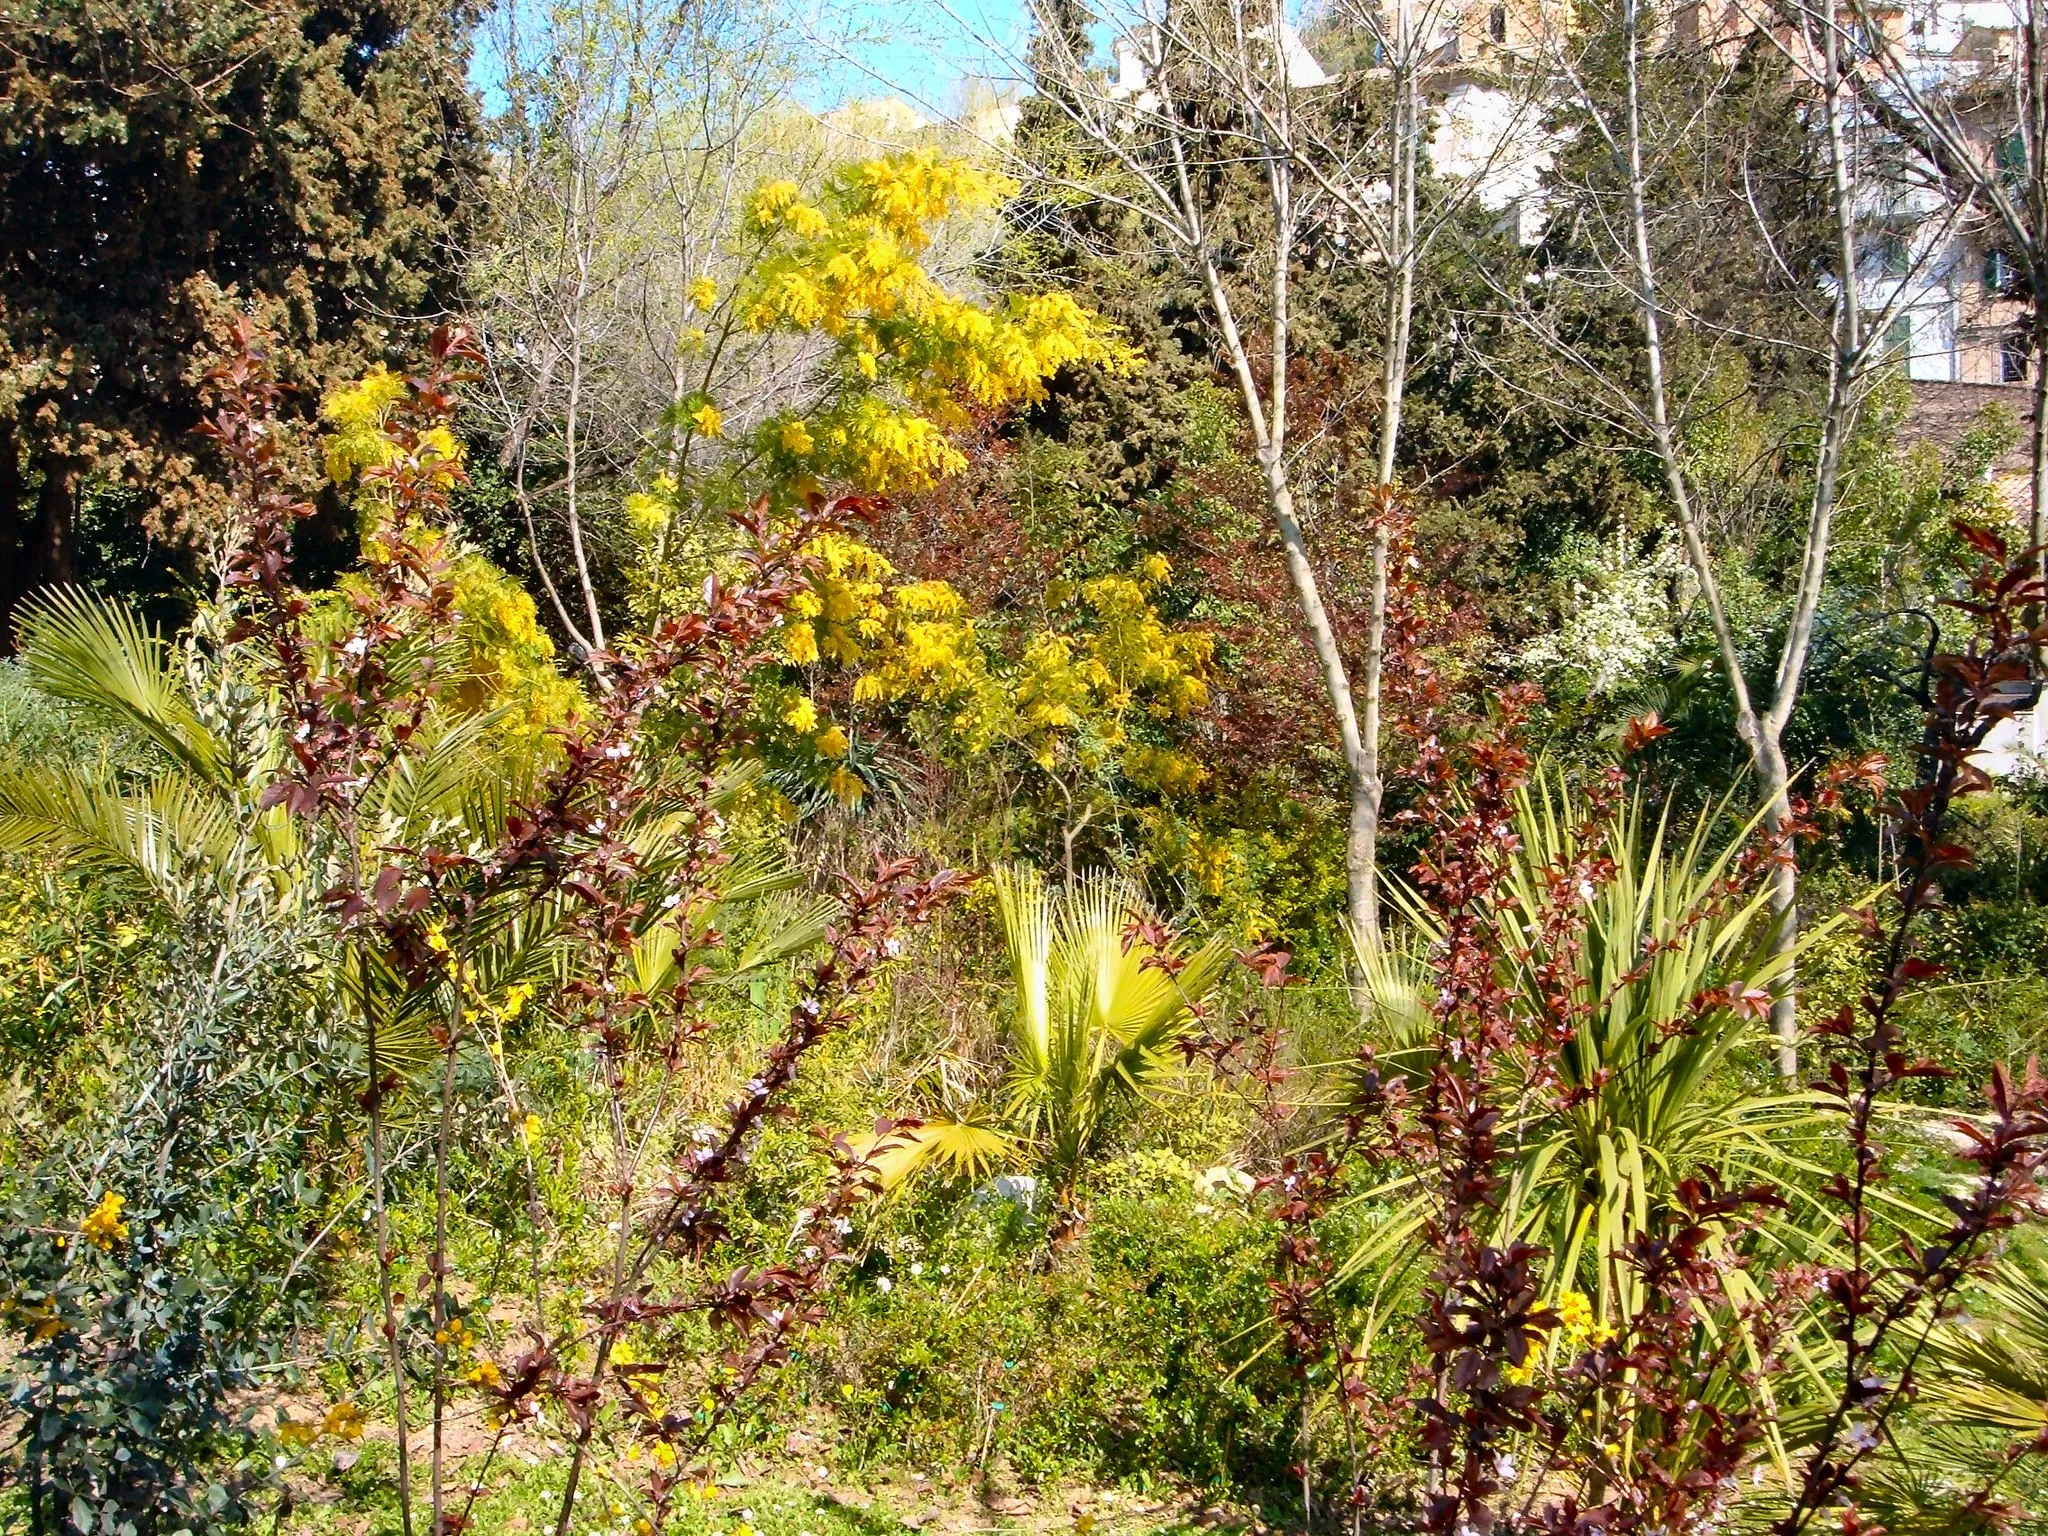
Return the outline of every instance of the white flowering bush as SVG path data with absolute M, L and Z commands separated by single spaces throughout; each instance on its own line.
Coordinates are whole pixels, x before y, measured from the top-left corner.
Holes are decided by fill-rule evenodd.
M 1665 663 L 1677 644 L 1675 613 L 1691 578 L 1675 538 L 1667 529 L 1646 551 L 1625 522 L 1607 540 L 1575 535 L 1568 540 L 1558 562 L 1561 575 L 1570 580 L 1572 597 L 1560 627 L 1523 648 L 1522 665 L 1538 673 L 1569 671 L 1584 675 L 1590 693 L 1606 694 Z

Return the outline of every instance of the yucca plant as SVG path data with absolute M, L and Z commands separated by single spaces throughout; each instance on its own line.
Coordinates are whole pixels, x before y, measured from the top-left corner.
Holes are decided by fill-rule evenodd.
M 878 1157 L 885 1179 L 893 1185 L 924 1169 L 977 1178 L 1002 1166 L 1029 1166 L 1051 1184 L 1056 1230 L 1075 1218 L 1076 1180 L 1135 1108 L 1173 1083 L 1184 1066 L 1175 1048 L 1195 1025 L 1199 1010 L 1215 993 L 1230 961 L 1230 947 L 1218 938 L 1186 953 L 1153 921 L 1134 887 L 1119 877 L 1096 874 L 1055 890 L 1027 865 L 1000 867 L 991 874 L 1001 918 L 1013 997 L 1004 1034 L 1003 1078 L 994 1093 L 978 1098 L 963 1092 L 949 1062 L 939 1068 L 939 1108 Z
M 1548 966 L 1577 1003 L 1577 1020 L 1555 1056 L 1558 1085 L 1526 1100 L 1508 1129 L 1517 1161 L 1501 1214 L 1507 1229 L 1548 1252 L 1547 1291 L 1586 1290 L 1602 1320 L 1623 1316 L 1637 1304 L 1628 1268 L 1616 1260 L 1637 1236 L 1657 1230 L 1683 1180 L 1711 1167 L 1729 1181 L 1769 1183 L 1794 1198 L 1819 1170 L 1806 1154 L 1822 1124 L 1811 1094 L 1755 1090 L 1740 1069 L 1743 1052 L 1759 1043 L 1773 983 L 1790 957 L 1771 953 L 1768 897 L 1760 882 L 1742 880 L 1739 866 L 1756 827 L 1729 821 L 1726 805 L 1708 808 L 1681 829 L 1632 798 L 1600 812 L 1554 771 L 1519 790 L 1506 893 L 1494 920 L 1513 932 L 1503 950 L 1528 956 L 1509 980 L 1536 1016 Z M 1384 1062 L 1418 1079 L 1427 1074 L 1434 986 L 1428 950 L 1436 935 L 1428 912 L 1397 894 L 1410 933 L 1360 957 L 1364 984 Z M 1606 877 L 1577 891 L 1585 911 L 1558 952 L 1550 953 L 1533 917 L 1556 906 L 1549 885 L 1587 853 L 1593 839 L 1607 860 Z M 1802 950 L 1831 929 L 1815 923 L 1801 937 Z M 1796 1209 L 1779 1238 L 1798 1243 Z

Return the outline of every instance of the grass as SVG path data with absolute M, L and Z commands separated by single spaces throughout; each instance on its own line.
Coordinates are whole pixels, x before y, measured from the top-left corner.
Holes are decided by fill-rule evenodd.
M 1082 1486 L 1039 1489 L 1029 1499 L 1001 1495 L 955 1475 L 894 1471 L 854 1485 L 820 1479 L 807 1485 L 804 1468 L 792 1464 L 752 1479 L 731 1475 L 680 1497 L 664 1536 L 971 1536 L 1003 1532 L 1026 1536 L 1071 1532 L 1085 1536 L 1189 1536 L 1197 1523 L 1264 1528 L 1256 1514 L 1197 1509 L 1188 1500 Z M 398 1536 L 400 1526 L 393 1488 L 392 1446 L 387 1440 L 363 1443 L 354 1459 L 316 1451 L 288 1473 L 293 1505 L 276 1524 L 283 1536 Z M 548 1536 L 558 1506 L 564 1459 L 550 1455 L 529 1462 L 500 1455 L 486 1475 L 464 1536 Z M 598 1478 L 579 1495 L 574 1536 L 636 1536 L 639 1504 L 629 1484 Z M 639 1468 L 629 1462 L 613 1470 L 628 1478 Z M 463 1467 L 465 1476 L 481 1470 L 481 1457 Z

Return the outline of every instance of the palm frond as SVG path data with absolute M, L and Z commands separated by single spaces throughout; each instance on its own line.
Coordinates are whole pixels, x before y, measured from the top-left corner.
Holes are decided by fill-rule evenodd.
M 868 1160 L 885 1190 L 896 1189 L 917 1174 L 936 1172 L 953 1179 L 973 1180 L 984 1178 L 1016 1160 L 1019 1150 L 1013 1139 L 993 1125 L 977 1120 L 934 1118 L 917 1125 L 897 1129 L 868 1152 Z
M 225 873 L 241 842 L 228 806 L 183 775 L 166 774 L 139 788 L 127 788 L 108 777 L 19 768 L 0 776 L 0 849 L 61 851 L 82 862 L 134 876 L 168 902 L 183 904 L 195 876 L 218 877 Z
M 2048 1268 L 2037 1255 L 2014 1254 L 1968 1297 L 1968 1315 L 1938 1325 L 1927 1341 L 1931 1367 L 1922 1377 L 1921 1401 L 1946 1423 L 2032 1434 L 2048 1429 Z
M 1162 951 L 1129 931 L 1146 910 L 1130 883 L 1107 875 L 1091 876 L 1054 895 L 1035 871 L 1015 865 L 994 875 L 1014 993 L 1010 1038 L 1011 1057 L 1004 1092 L 1006 1116 L 1019 1134 L 1037 1143 L 1063 1177 L 1069 1177 L 1098 1146 L 1115 1118 L 1131 1101 L 1155 1090 L 1178 1070 L 1171 1048 L 1193 1025 L 1197 1009 L 1217 988 L 1231 956 L 1227 943 L 1214 939 L 1189 955 Z
M 392 831 L 391 841 L 414 842 L 429 825 L 443 821 L 461 822 L 476 785 L 485 782 L 507 785 L 509 764 L 487 745 L 509 712 L 503 709 L 450 718 L 437 714 L 429 718 L 430 735 L 417 752 L 407 752 L 379 783 L 374 814 Z
M 40 691 L 137 730 L 202 782 L 217 784 L 228 756 L 224 745 L 201 723 L 184 680 L 171 665 L 169 645 L 125 606 L 72 587 L 58 587 L 31 599 L 20 623 L 21 657 L 31 683 Z

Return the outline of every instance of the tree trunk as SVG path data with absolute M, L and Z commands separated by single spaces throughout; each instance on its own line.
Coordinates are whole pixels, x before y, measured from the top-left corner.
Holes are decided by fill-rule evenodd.
M 19 597 L 19 552 L 22 504 L 25 488 L 20 451 L 12 421 L 0 421 L 0 654 L 11 654 L 14 648 L 13 612 Z
M 1284 466 L 1267 453 L 1265 466 L 1269 504 L 1280 534 L 1284 557 L 1336 721 L 1346 770 L 1350 815 L 1347 845 L 1347 915 L 1353 935 L 1361 945 L 1377 940 L 1376 838 L 1380 797 L 1377 772 L 1368 764 L 1347 671 L 1333 625 L 1325 608 L 1296 514 Z
M 1771 1015 L 1778 1070 L 1784 1083 L 1796 1084 L 1798 1074 L 1798 997 L 1793 956 L 1799 941 L 1798 866 L 1790 845 L 1780 848 L 1770 876 L 1769 896 L 1773 923 L 1771 953 L 1783 963 L 1773 981 Z M 1760 735 L 1754 750 L 1756 774 L 1766 803 L 1765 824 L 1774 838 L 1787 841 L 1790 818 L 1789 773 L 1780 742 Z
M 2042 278 L 2037 269 L 2030 283 L 2031 354 L 2028 359 L 2031 414 L 2029 425 L 2030 465 L 2030 504 L 2027 510 L 2030 547 L 2037 548 L 2044 576 L 2048 571 L 2048 522 L 2048 508 L 2044 508 L 2044 490 L 2048 490 L 2048 296 L 2042 293 Z
M 1385 785 L 1380 762 L 1383 672 L 1389 577 L 1389 533 L 1383 525 L 1376 534 L 1373 547 L 1371 595 L 1366 653 L 1363 666 L 1359 767 L 1351 776 L 1351 814 L 1347 852 L 1347 881 L 1352 929 L 1362 951 L 1376 953 L 1381 939 L 1377 885 L 1377 835 Z
M 41 459 L 41 482 L 32 519 L 24 526 L 19 517 L 21 473 L 13 455 L 0 451 L 0 460 L 11 461 L 15 486 L 11 499 L 6 486 L 0 483 L 0 515 L 4 515 L 10 498 L 16 511 L 0 534 L 8 549 L 0 559 L 7 578 L 0 588 L 0 634 L 4 634 L 6 649 L 12 651 L 21 603 L 41 587 L 69 583 L 74 579 L 74 538 L 76 503 L 82 471 L 77 461 L 53 455 Z M 13 535 L 18 528 L 20 535 L 18 545 Z

